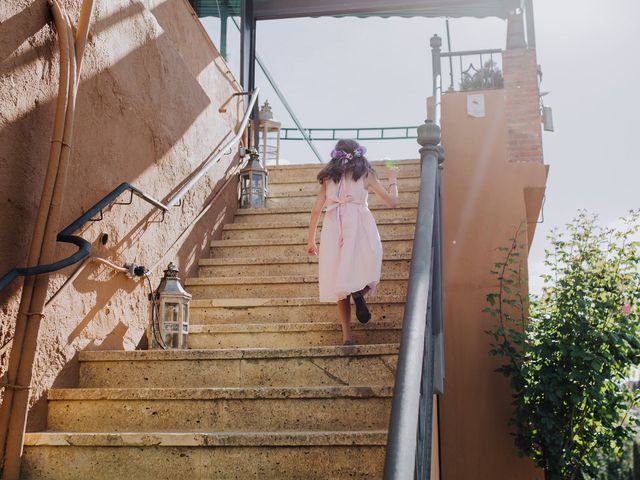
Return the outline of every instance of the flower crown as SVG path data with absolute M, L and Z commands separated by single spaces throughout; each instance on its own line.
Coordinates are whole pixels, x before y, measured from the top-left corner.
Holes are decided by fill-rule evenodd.
M 332 160 L 350 160 L 356 158 L 363 157 L 367 150 L 365 146 L 359 146 L 351 153 L 345 152 L 344 150 L 340 150 L 336 149 L 332 150 L 331 155 Z

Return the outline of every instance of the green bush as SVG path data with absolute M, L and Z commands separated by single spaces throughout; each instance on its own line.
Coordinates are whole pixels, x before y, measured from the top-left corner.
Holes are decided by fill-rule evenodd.
M 520 257 L 519 230 L 509 247 L 499 249 L 504 255 L 504 261 L 496 263 L 497 290 L 487 295 L 488 307 L 484 310 L 496 320 L 495 328 L 487 332 L 493 339 L 490 354 L 502 358 L 505 363 L 496 370 L 509 378 L 513 394 L 513 413 L 510 423 L 514 429 L 515 443 L 520 453 L 529 457 L 544 471 L 546 480 L 565 480 L 601 478 L 602 455 L 612 459 L 621 458 L 638 422 L 630 412 L 640 397 L 625 381 L 631 367 L 640 363 L 640 244 L 633 238 L 638 234 L 640 214 L 633 210 L 623 221 L 624 226 L 617 230 L 599 227 L 595 216 L 582 213 L 566 228 L 566 233 L 552 232 L 544 260 L 549 273 L 543 276 L 545 288 L 540 297 L 527 297 L 526 286 L 522 282 L 522 263 Z
M 462 80 L 460 84 L 460 90 L 465 91 L 495 89 L 500 89 L 504 87 L 504 80 L 502 71 L 496 63 L 492 60 L 487 60 L 479 70 L 474 69 L 473 65 L 470 66 L 468 71 L 462 72 Z

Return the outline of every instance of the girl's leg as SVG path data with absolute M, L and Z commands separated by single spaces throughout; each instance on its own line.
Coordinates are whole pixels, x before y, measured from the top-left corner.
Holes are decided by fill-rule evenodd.
M 338 300 L 337 304 L 340 321 L 341 322 L 343 342 L 353 341 L 352 337 L 351 326 L 351 310 L 350 297 L 348 296 L 344 299 Z

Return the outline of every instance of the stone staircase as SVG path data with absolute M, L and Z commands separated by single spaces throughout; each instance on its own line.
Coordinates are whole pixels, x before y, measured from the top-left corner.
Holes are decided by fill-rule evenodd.
M 270 167 L 268 209 L 239 211 L 233 224 L 224 226 L 222 239 L 211 243 L 211 258 L 201 259 L 198 277 L 185 280 L 186 289 L 193 294 L 189 351 L 81 351 L 79 389 L 52 389 L 48 395 L 48 431 L 26 435 L 22 473 L 24 479 L 335 479 L 381 479 L 386 438 L 416 212 L 419 177 L 419 161 L 401 161 L 400 166 L 400 203 L 397 209 L 388 209 L 370 194 L 370 207 L 378 223 L 384 247 L 383 275 L 377 294 L 368 301 L 374 318 L 365 326 L 354 320 L 354 347 L 343 347 L 335 305 L 317 302 L 317 259 L 306 257 L 306 236 L 310 211 L 318 187 L 315 181 L 318 165 Z

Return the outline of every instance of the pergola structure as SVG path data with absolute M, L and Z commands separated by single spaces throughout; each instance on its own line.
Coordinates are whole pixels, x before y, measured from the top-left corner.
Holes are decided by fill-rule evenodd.
M 510 23 L 522 25 L 526 16 L 528 41 L 530 47 L 535 47 L 535 37 L 533 25 L 533 0 L 351 0 L 347 2 L 339 0 L 189 0 L 200 17 L 213 16 L 221 18 L 221 49 L 223 53 L 226 49 L 226 26 L 228 17 L 240 16 L 241 22 L 241 83 L 246 90 L 253 90 L 255 82 L 255 30 L 256 21 L 306 17 L 321 17 L 325 16 L 342 17 L 354 16 L 359 17 L 473 17 L 481 18 L 494 17 L 509 19 Z

